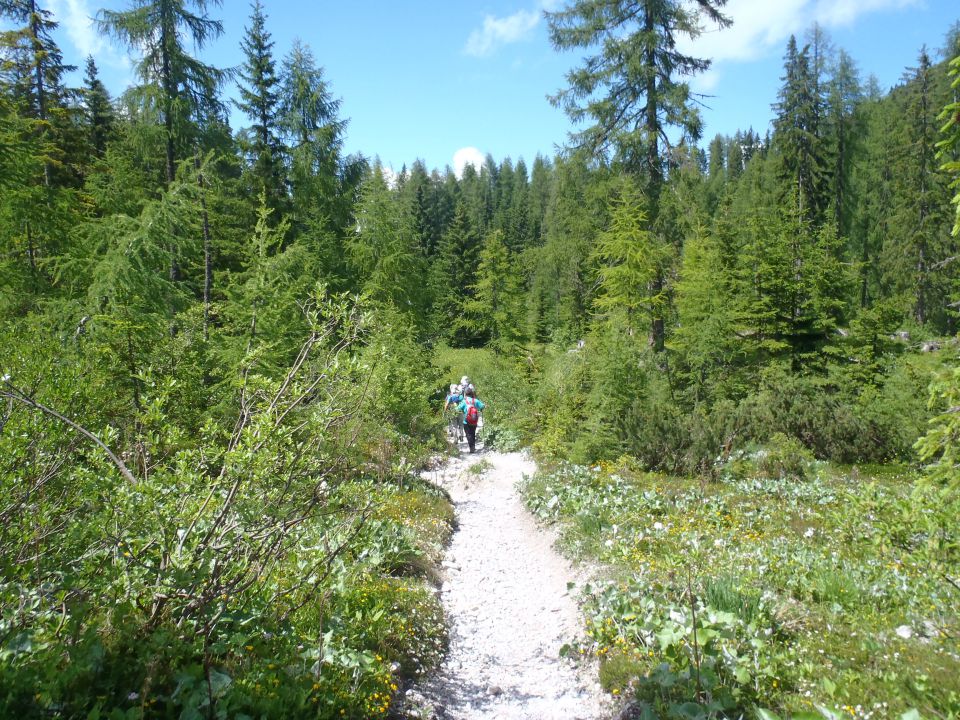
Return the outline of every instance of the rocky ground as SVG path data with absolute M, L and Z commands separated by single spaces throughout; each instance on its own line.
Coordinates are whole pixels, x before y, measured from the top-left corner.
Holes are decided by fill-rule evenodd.
M 458 526 L 445 560 L 442 599 L 450 624 L 450 651 L 439 672 L 406 693 L 409 716 L 443 720 L 597 720 L 612 715 L 590 666 L 579 668 L 559 654 L 560 648 L 578 635 L 581 624 L 574 591 L 568 590 L 568 583 L 578 580 L 576 570 L 554 550 L 552 534 L 538 527 L 523 505 L 515 485 L 524 475 L 534 472 L 534 463 L 520 453 L 503 454 L 487 451 L 453 460 L 434 472 L 431 479 L 449 492 L 456 507 Z

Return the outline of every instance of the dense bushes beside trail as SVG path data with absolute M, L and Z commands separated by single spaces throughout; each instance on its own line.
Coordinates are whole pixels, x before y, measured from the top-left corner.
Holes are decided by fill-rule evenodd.
M 452 509 L 444 495 L 412 474 L 437 447 L 439 425 L 428 397 L 437 380 L 427 359 L 395 317 L 392 327 L 373 320 L 353 298 L 319 292 L 305 306 L 303 341 L 285 356 L 289 368 L 279 374 L 262 362 L 254 344 L 230 366 L 211 367 L 208 353 L 219 338 L 204 343 L 191 315 L 178 316 L 178 330 L 131 328 L 126 331 L 152 338 L 137 347 L 135 375 L 111 351 L 118 327 L 95 317 L 77 334 L 52 314 L 30 315 L 0 327 L 0 345 L 15 350 L 4 358 L 0 424 L 0 716 L 23 718 L 378 717 L 386 715 L 401 679 L 435 665 L 445 644 L 444 619 L 429 581 L 452 526 Z
M 751 382 L 728 389 L 726 395 L 696 400 L 668 366 L 663 368 L 649 351 L 617 345 L 589 343 L 581 350 L 551 348 L 539 354 L 535 373 L 511 381 L 527 383 L 524 403 L 516 406 L 510 424 L 523 429 L 534 450 L 546 458 L 567 458 L 581 464 L 631 455 L 646 469 L 712 475 L 715 462 L 739 448 L 767 443 L 777 434 L 798 441 L 818 458 L 843 463 L 874 463 L 915 460 L 914 442 L 923 434 L 934 409 L 928 408 L 928 387 L 937 372 L 948 365 L 955 350 L 953 344 L 940 353 L 891 355 L 884 373 L 864 385 L 848 366 L 834 365 L 801 374 L 776 365 L 766 366 Z M 498 383 L 507 383 L 501 372 Z

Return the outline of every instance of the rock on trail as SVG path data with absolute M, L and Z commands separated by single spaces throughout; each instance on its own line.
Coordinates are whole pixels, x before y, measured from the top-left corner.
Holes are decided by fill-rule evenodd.
M 575 600 L 568 592 L 567 582 L 577 579 L 575 569 L 553 549 L 553 536 L 538 527 L 523 505 L 515 484 L 535 469 L 533 462 L 519 453 L 505 454 L 486 452 L 451 461 L 429 477 L 449 492 L 456 507 L 458 525 L 444 562 L 442 600 L 450 625 L 450 650 L 440 670 L 408 693 L 409 704 L 423 708 L 410 714 L 447 720 L 598 720 L 611 715 L 590 666 L 579 672 L 572 662 L 559 656 L 561 646 L 580 634 L 581 621 Z M 481 474 L 468 472 L 469 467 L 484 460 L 491 465 Z

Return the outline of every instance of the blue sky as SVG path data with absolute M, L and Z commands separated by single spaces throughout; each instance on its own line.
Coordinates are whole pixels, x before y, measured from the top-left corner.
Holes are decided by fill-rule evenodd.
M 305 2 L 290 0 L 263 0 L 278 57 L 284 55 L 296 37 L 311 46 L 334 95 L 342 99 L 342 116 L 349 119 L 345 149 L 380 159 L 396 170 L 420 157 L 429 168 L 459 165 L 466 159 L 491 153 L 496 160 L 524 158 L 529 164 L 538 153 L 552 156 L 572 128 L 561 110 L 553 108 L 545 97 L 563 86 L 565 73 L 580 62 L 581 52 L 557 53 L 549 44 L 542 10 L 561 6 L 560 0 L 482 0 L 478 2 L 410 0 L 368 0 Z M 694 81 L 694 88 L 712 95 L 704 109 L 705 139 L 752 126 L 762 134 L 768 126 L 780 80 L 786 38 L 792 33 L 802 34 L 815 20 L 827 29 L 835 45 L 851 54 L 864 77 L 874 73 L 885 90 L 897 82 L 906 67 L 914 65 L 922 45 L 938 51 L 950 26 L 960 18 L 960 4 L 953 0 L 729 0 L 726 11 L 735 20 L 731 30 L 709 30 L 691 46 L 692 52 L 715 60 L 710 72 Z M 66 60 L 80 65 L 88 52 L 94 55 L 110 91 L 119 93 L 132 78 L 128 53 L 97 33 L 89 20 L 100 7 L 124 8 L 126 0 L 45 0 L 62 25 L 59 38 Z M 224 21 L 225 35 L 201 53 L 204 60 L 219 66 L 234 66 L 243 62 L 238 43 L 248 22 L 249 6 L 246 0 L 226 0 L 215 15 Z M 234 126 L 242 125 L 242 115 L 234 114 Z

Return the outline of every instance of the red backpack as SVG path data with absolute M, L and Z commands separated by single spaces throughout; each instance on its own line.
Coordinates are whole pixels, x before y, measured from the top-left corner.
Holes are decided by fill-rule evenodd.
M 475 404 L 475 400 L 472 398 L 465 398 L 464 401 L 467 405 L 465 420 L 466 424 L 476 426 L 479 420 L 479 412 Z

